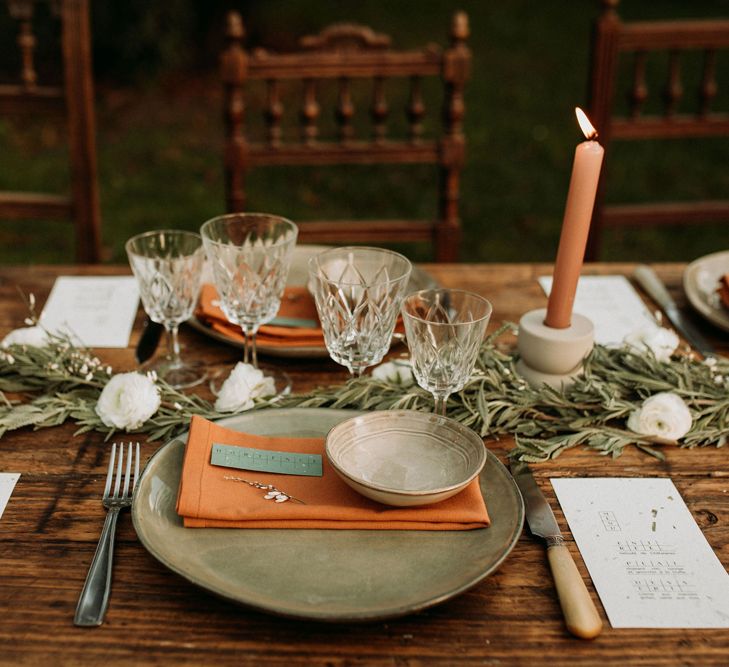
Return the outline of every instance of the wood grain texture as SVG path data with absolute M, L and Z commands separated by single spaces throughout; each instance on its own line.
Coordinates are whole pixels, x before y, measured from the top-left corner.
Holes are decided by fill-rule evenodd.
M 110 448 L 97 433 L 74 436 L 71 425 L 35 432 L 25 429 L 0 438 L 0 470 L 23 473 L 0 523 L 0 664 L 190 664 L 374 666 L 567 664 L 574 665 L 727 665 L 729 632 L 706 630 L 613 630 L 609 625 L 547 478 L 563 476 L 671 476 L 723 565 L 729 566 L 729 468 L 726 449 L 669 450 L 663 463 L 632 449 L 615 461 L 584 450 L 569 451 L 554 462 L 532 466 L 536 477 L 551 503 L 571 553 L 605 624 L 602 635 L 587 643 L 568 634 L 549 571 L 544 545 L 525 533 L 500 570 L 459 597 L 418 614 L 379 623 L 334 625 L 294 621 L 261 614 L 216 598 L 169 571 L 146 552 L 137 539 L 127 512 L 119 520 L 111 601 L 104 625 L 95 629 L 73 627 L 73 613 L 104 520 L 100 499 Z M 472 289 L 490 298 L 495 306 L 492 328 L 546 302 L 535 278 L 550 271 L 550 265 L 433 265 L 425 268 L 444 284 Z M 56 275 L 76 273 L 99 274 L 129 273 L 122 267 L 39 267 L 0 268 L 0 336 L 20 325 L 25 314 L 17 286 L 44 301 Z M 299 390 L 343 380 L 347 374 L 328 360 L 266 360 L 266 364 L 287 369 Z M 224 347 L 188 328 L 181 333 L 187 354 L 201 358 L 214 369 L 225 369 L 239 358 L 239 350 Z M 141 331 L 141 311 L 128 349 L 99 351 L 102 357 L 120 371 L 134 368 L 133 348 Z M 655 265 L 679 302 L 685 303 L 678 288 L 682 266 Z M 630 274 L 634 266 L 627 265 L 588 265 L 585 272 Z M 503 460 L 513 443 L 507 438 L 486 445 Z M 697 319 L 697 323 L 726 353 L 727 341 Z M 141 439 L 144 460 L 160 446 Z

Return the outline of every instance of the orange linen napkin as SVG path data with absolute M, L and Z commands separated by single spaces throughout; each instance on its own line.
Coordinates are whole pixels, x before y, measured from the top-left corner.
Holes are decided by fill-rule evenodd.
M 322 328 L 285 327 L 268 324 L 261 326 L 257 334 L 258 345 L 269 347 L 285 346 L 290 347 L 325 347 Z M 244 340 L 240 327 L 229 322 L 222 310 L 214 302 L 220 298 L 213 284 L 203 284 L 196 314 L 198 319 L 229 338 L 240 341 Z M 278 316 L 309 319 L 319 322 L 314 300 L 305 286 L 292 286 L 285 289 Z
M 256 528 L 465 530 L 489 526 L 489 518 L 477 479 L 459 494 L 437 504 L 415 508 L 394 508 L 369 500 L 348 487 L 337 475 L 326 458 L 323 438 L 292 438 L 261 436 L 232 431 L 198 416 L 193 416 L 185 454 L 176 511 L 184 518 L 185 527 Z M 254 472 L 210 465 L 212 443 L 323 455 L 323 477 L 311 477 Z M 272 484 L 282 492 L 301 500 L 306 504 L 290 501 L 279 503 L 264 498 L 266 491 L 239 481 L 224 480 L 227 475 L 265 484 Z

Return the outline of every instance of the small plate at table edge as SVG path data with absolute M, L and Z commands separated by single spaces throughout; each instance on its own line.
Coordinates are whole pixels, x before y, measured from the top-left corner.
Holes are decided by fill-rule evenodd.
M 179 480 L 179 469 L 171 469 L 169 457 L 182 455 L 184 434 L 164 445 L 149 459 L 136 487 L 132 509 L 132 520 L 141 544 L 163 565 L 192 583 L 227 600 L 282 617 L 329 622 L 366 622 L 398 617 L 426 609 L 461 594 L 497 569 L 513 549 L 522 531 L 524 516 L 523 502 L 511 475 L 494 454 L 487 450 L 487 462 L 479 480 L 492 520 L 490 528 L 462 531 L 379 531 L 268 529 L 185 529 L 174 508 Z M 212 544 L 218 552 L 235 542 L 262 554 L 261 559 L 271 561 L 269 548 L 294 537 L 313 563 L 324 561 L 349 541 L 357 547 L 349 556 L 367 553 L 366 545 L 377 546 L 376 554 L 381 553 L 383 540 L 406 550 L 398 552 L 398 560 L 431 552 L 448 554 L 444 561 L 456 581 L 438 589 L 407 591 L 411 599 L 403 603 L 370 606 L 358 596 L 356 606 L 333 602 L 309 608 L 296 599 L 263 599 L 254 587 L 237 593 L 225 588 L 224 579 L 214 571 L 197 570 L 185 557 L 188 549 Z M 335 423 L 362 413 L 357 411 L 316 408 L 281 408 L 245 413 L 219 421 L 225 427 L 267 434 L 290 435 L 294 432 L 303 433 L 297 426 L 302 420 L 311 424 L 302 431 L 306 437 L 313 435 L 312 428 L 323 436 Z M 150 509 L 150 486 L 159 473 L 171 475 L 175 487 L 170 494 L 158 494 L 167 506 L 155 506 L 160 518 L 165 511 L 169 516 L 162 527 L 175 533 L 184 541 L 186 549 L 178 549 L 181 543 L 166 544 L 155 527 L 154 511 Z M 458 559 L 458 543 L 469 546 L 473 541 L 483 553 L 469 553 L 467 559 Z M 253 570 L 255 563 L 241 559 L 245 562 L 235 574 L 240 577 Z M 295 578 L 308 571 L 299 567 L 286 569 L 285 564 L 282 569 Z M 383 569 L 375 563 L 369 575 L 382 578 Z M 293 558 L 299 564 L 306 559 L 297 553 Z M 433 573 L 442 579 L 443 571 Z M 338 548 L 330 552 L 332 544 Z
M 723 266 L 727 266 L 726 270 L 716 276 L 717 287 L 720 276 L 724 273 L 729 272 L 729 251 L 720 251 L 699 258 L 691 262 L 684 270 L 682 279 L 684 291 L 688 300 L 694 309 L 711 323 L 725 331 L 729 331 L 729 314 L 711 305 L 706 299 L 698 283 L 698 272 L 705 268 L 707 264 L 724 261 Z
M 258 342 L 257 351 L 262 354 L 275 357 L 286 358 L 328 358 L 329 354 L 325 346 L 303 346 L 299 347 L 271 346 Z M 185 323 L 197 331 L 221 343 L 242 349 L 244 345 L 242 341 L 233 339 L 207 325 L 194 315 Z M 409 286 L 409 291 L 434 288 L 438 286 L 437 281 L 423 269 L 413 265 Z M 307 262 L 309 257 L 329 248 L 330 246 L 304 244 L 295 246 L 293 262 L 301 263 Z M 297 266 L 293 276 L 289 275 L 288 285 L 304 284 L 302 281 L 305 274 L 304 266 Z M 294 283 L 290 280 L 294 277 Z

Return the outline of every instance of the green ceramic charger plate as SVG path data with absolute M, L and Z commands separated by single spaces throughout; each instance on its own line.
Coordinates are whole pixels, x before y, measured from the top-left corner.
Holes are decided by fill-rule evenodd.
M 309 258 L 330 247 L 322 245 L 297 245 L 294 249 L 290 270 L 287 279 L 287 286 L 297 286 L 306 285 L 309 279 L 308 270 L 308 262 Z M 274 346 L 266 345 L 264 341 L 257 344 L 258 352 L 272 356 L 302 358 L 327 358 L 329 355 L 325 345 L 298 347 Z M 193 315 L 187 322 L 191 327 L 217 341 L 236 347 L 243 348 L 243 342 L 231 338 L 213 329 Z M 407 291 L 415 291 L 437 287 L 437 283 L 433 277 L 419 267 L 413 267 Z
M 494 571 L 510 553 L 522 530 L 524 514 L 522 499 L 509 473 L 490 451 L 479 481 L 493 522 L 490 528 L 465 531 L 298 530 L 290 529 L 185 529 L 175 509 L 186 434 L 162 447 L 148 462 L 135 491 L 132 512 L 133 524 L 144 547 L 165 566 L 198 586 L 227 599 L 264 611 L 289 617 L 334 622 L 368 621 L 401 616 L 443 602 L 468 589 Z M 309 437 L 323 436 L 336 424 L 359 413 L 347 410 L 293 408 L 258 411 L 232 417 L 219 422 L 229 428 L 258 434 Z

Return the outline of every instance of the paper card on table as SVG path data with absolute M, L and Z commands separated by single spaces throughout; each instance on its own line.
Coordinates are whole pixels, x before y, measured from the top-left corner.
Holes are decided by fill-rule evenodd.
M 551 480 L 564 514 L 611 623 L 616 628 L 729 628 L 729 576 L 711 548 L 671 480 L 663 478 L 571 478 Z
M 11 495 L 16 483 L 20 477 L 20 473 L 0 473 L 0 519 L 9 501 Z
M 659 328 L 650 312 L 634 288 L 625 276 L 583 276 L 579 278 L 574 304 L 574 311 L 588 317 L 595 325 L 595 342 L 604 345 L 616 345 L 622 343 L 627 335 L 641 329 Z M 538 279 L 547 296 L 551 290 L 552 276 L 543 276 Z
M 41 324 L 50 331 L 68 333 L 73 340 L 87 347 L 114 348 L 127 347 L 138 306 L 139 294 L 136 279 L 131 276 L 60 276 L 56 281 L 45 305 L 40 318 Z

